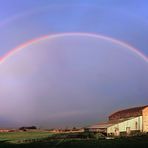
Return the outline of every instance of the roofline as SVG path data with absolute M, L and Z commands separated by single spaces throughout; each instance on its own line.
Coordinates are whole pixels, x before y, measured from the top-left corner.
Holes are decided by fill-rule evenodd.
M 119 112 L 128 110 L 129 109 L 141 108 L 145 109 L 144 108 L 148 107 L 148 105 L 144 105 L 146 106 L 139 106 L 130 108 L 126 108 L 121 110 L 116 111 L 110 114 L 109 117 L 110 117 L 115 114 Z

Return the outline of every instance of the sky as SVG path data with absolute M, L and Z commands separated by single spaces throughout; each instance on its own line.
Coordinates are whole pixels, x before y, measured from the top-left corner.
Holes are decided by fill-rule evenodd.
M 148 86 L 148 51 L 147 47 L 148 31 L 148 1 L 144 0 L 58 0 L 4 0 L 0 0 L 0 93 L 0 127 L 14 127 L 35 125 L 41 128 L 45 128 L 81 126 L 86 126 L 99 122 L 106 121 L 109 114 L 119 109 L 135 106 L 148 105 L 148 94 L 147 90 Z

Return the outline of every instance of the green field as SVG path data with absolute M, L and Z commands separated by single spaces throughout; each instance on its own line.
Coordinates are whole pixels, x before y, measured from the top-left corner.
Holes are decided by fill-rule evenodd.
M 38 131 L 34 132 L 24 132 L 0 133 L 0 137 L 1 141 L 0 144 L 0 148 L 131 148 L 135 147 L 140 148 L 148 148 L 148 135 L 133 137 L 111 139 L 109 140 L 105 139 L 83 138 L 71 138 L 65 137 L 69 135 L 67 134 L 62 134 L 54 135 L 44 131 Z
M 1 144 L 3 142 L 18 143 L 22 143 L 24 141 L 34 140 L 38 140 L 46 138 L 52 135 L 50 134 L 52 133 L 50 133 L 46 131 L 27 131 L 25 132 L 12 132 L 0 133 L 0 140 Z

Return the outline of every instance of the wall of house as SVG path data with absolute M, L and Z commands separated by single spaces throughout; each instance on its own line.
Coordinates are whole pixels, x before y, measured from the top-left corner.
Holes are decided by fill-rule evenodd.
M 146 109 L 143 109 L 142 113 L 143 117 L 143 132 L 148 132 L 148 107 L 144 108 Z
M 117 124 L 115 124 L 107 128 L 107 134 L 111 134 L 111 133 L 115 135 L 117 134 L 118 135 L 123 132 L 128 132 L 130 133 L 132 131 L 142 131 L 142 116 L 138 116 L 140 117 L 135 117 L 131 119 L 129 119 L 125 121 L 121 122 Z

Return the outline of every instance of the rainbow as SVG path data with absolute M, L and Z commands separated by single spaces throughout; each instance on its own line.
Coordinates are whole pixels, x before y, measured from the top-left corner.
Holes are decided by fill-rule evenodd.
M 15 53 L 20 51 L 27 47 L 32 45 L 35 44 L 36 44 L 41 41 L 48 39 L 51 40 L 49 39 L 54 39 L 59 37 L 70 36 L 78 36 L 93 37 L 97 39 L 103 39 L 122 46 L 127 48 L 135 54 L 137 55 L 146 62 L 148 63 L 148 57 L 146 56 L 137 49 L 128 44 L 121 41 L 113 38 L 111 37 L 106 36 L 98 34 L 78 32 L 71 32 L 67 33 L 63 33 L 48 35 L 50 34 L 41 37 L 30 40 L 22 44 L 11 50 L 3 56 L 0 59 L 0 64 L 1 64 L 5 61 L 10 57 L 14 55 Z

